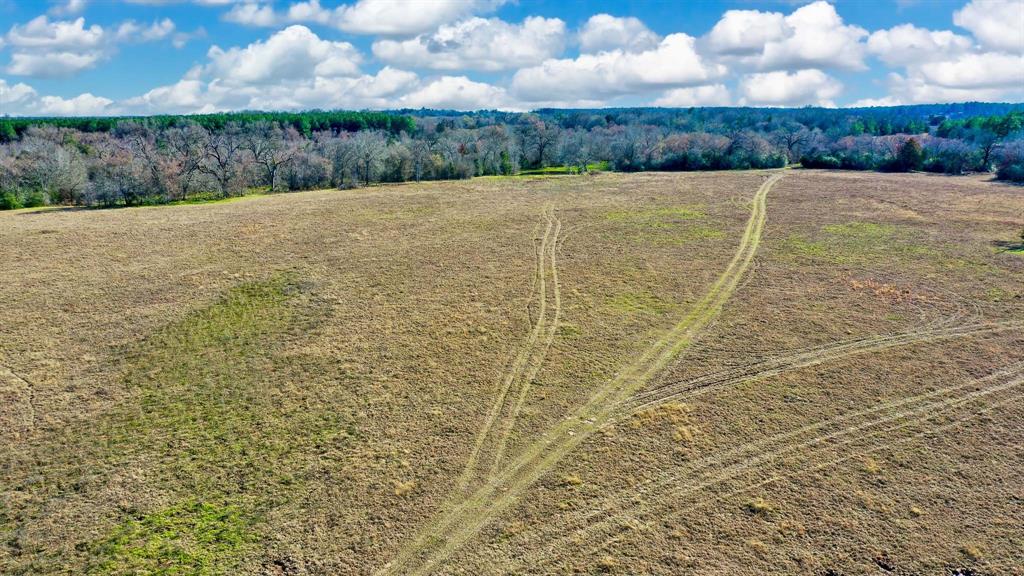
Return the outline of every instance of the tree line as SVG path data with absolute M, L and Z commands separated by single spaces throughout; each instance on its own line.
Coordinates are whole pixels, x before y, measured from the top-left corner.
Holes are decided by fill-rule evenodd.
M 96 206 L 127 206 L 225 198 L 260 190 L 269 192 L 362 186 L 374 183 L 466 178 L 487 175 L 514 175 L 523 171 L 555 166 L 582 173 L 599 164 L 618 171 L 774 168 L 797 163 L 810 168 L 897 171 L 923 170 L 951 174 L 995 170 L 998 178 L 1024 182 L 1024 112 L 1009 105 L 965 105 L 842 110 L 800 109 L 656 109 L 544 110 L 531 113 L 492 112 L 461 113 L 438 111 L 264 113 L 257 112 L 109 119 L 3 119 L 0 129 L 0 209 L 57 204 Z M 986 115 L 968 115 L 964 112 L 999 112 Z

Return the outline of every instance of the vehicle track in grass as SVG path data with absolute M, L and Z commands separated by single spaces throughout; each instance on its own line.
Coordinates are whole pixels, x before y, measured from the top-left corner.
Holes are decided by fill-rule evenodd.
M 759 247 L 766 220 L 767 196 L 773 185 L 783 176 L 783 172 L 772 172 L 753 196 L 750 215 L 736 251 L 726 268 L 695 305 L 637 358 L 597 391 L 569 416 L 554 425 L 538 439 L 528 444 L 502 471 L 456 505 L 430 520 L 412 540 L 398 550 L 393 560 L 379 570 L 377 574 L 428 574 L 507 508 L 519 501 L 524 492 L 609 419 L 620 404 L 641 389 L 690 343 L 699 332 L 716 318 L 743 278 Z
M 772 482 L 832 466 L 856 457 L 884 449 L 891 444 L 882 443 L 842 455 L 835 459 L 772 476 L 769 480 L 746 485 L 723 496 L 715 495 L 687 504 L 685 498 L 706 493 L 710 488 L 729 482 L 789 455 L 812 457 L 817 454 L 835 450 L 909 427 L 971 402 L 1024 384 L 1024 362 L 1018 362 L 986 376 L 821 421 L 770 437 L 746 443 L 721 453 L 708 456 L 637 486 L 622 489 L 604 498 L 599 506 L 564 518 L 533 534 L 526 542 L 541 541 L 546 543 L 543 551 L 523 556 L 521 560 L 532 567 L 556 561 L 547 557 L 550 553 L 581 542 L 592 542 L 596 536 L 636 523 L 641 516 L 665 519 L 688 510 L 749 491 Z M 601 546 L 606 546 L 613 537 L 606 537 Z
M 530 363 L 521 380 L 518 397 L 515 402 L 508 417 L 504 419 L 504 426 L 495 453 L 490 475 L 491 478 L 498 474 L 508 442 L 532 385 L 554 340 L 562 311 L 560 287 L 557 264 L 557 254 L 559 247 L 559 234 L 561 230 L 561 223 L 555 215 L 553 207 L 549 207 L 549 218 L 555 222 L 555 228 L 552 240 L 549 245 L 548 268 L 551 278 L 553 306 L 553 313 L 551 321 L 547 324 L 545 339 L 540 348 L 537 359 Z
M 988 322 L 922 330 L 914 330 L 901 333 L 854 339 L 802 350 L 778 356 L 743 366 L 711 372 L 689 379 L 671 381 L 637 394 L 623 405 L 619 416 L 611 420 L 609 424 L 620 421 L 633 414 L 668 402 L 698 395 L 720 388 L 737 385 L 744 382 L 764 379 L 797 369 L 811 367 L 861 354 L 873 353 L 891 348 L 1019 329 L 1024 328 L 1024 321 L 1006 321 L 1002 322 Z
M 462 492 L 469 488 L 472 483 L 483 475 L 479 469 L 481 455 L 497 425 L 504 435 L 514 424 L 500 424 L 510 395 L 518 384 L 521 389 L 525 389 L 521 381 L 524 370 L 533 377 L 542 363 L 550 344 L 550 338 L 542 347 L 539 353 L 535 349 L 538 339 L 549 323 L 547 316 L 547 266 L 549 246 L 554 246 L 557 242 L 561 224 L 554 216 L 554 211 L 550 204 L 541 209 L 545 222 L 545 231 L 536 250 L 536 264 L 534 274 L 533 290 L 530 301 L 537 303 L 537 317 L 532 326 L 526 341 L 520 348 L 512 363 L 502 376 L 499 389 L 485 419 L 484 425 L 478 432 L 469 457 L 457 484 L 457 492 Z M 556 301 L 559 307 L 555 314 L 556 318 L 552 325 L 557 323 L 557 317 L 560 312 L 560 301 L 557 297 L 556 285 Z M 515 417 L 510 408 L 506 420 Z M 494 460 L 496 466 L 498 457 L 496 452 Z M 554 248 L 550 255 L 554 257 Z

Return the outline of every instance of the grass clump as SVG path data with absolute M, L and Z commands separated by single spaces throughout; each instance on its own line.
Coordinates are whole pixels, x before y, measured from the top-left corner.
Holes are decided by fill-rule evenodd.
M 767 516 L 775 511 L 775 506 L 762 497 L 757 497 L 746 502 L 744 506 L 745 509 L 752 514 L 762 516 Z
M 654 315 L 662 315 L 671 311 L 674 306 L 649 292 L 644 291 L 642 292 L 626 292 L 615 295 L 608 299 L 608 303 L 610 307 L 619 312 L 631 314 L 636 313 Z
M 125 575 L 129 574 L 210 576 L 230 573 L 238 560 L 252 544 L 253 539 L 243 515 L 237 507 L 204 502 L 188 501 L 171 507 L 126 519 L 106 538 L 90 547 L 95 560 L 86 571 L 91 575 Z
M 568 487 L 577 487 L 583 485 L 583 480 L 577 475 L 570 474 L 563 477 L 561 481 L 561 485 Z

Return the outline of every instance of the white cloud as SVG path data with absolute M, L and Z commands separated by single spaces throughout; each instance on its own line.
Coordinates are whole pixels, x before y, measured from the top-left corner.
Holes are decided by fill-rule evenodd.
M 344 5 L 336 9 L 336 25 L 339 29 L 357 34 L 411 35 L 429 31 L 442 24 L 454 21 L 462 17 L 491 11 L 504 4 L 506 0 L 433 0 L 413 3 L 399 2 L 392 0 L 360 0 L 352 5 Z
M 475 82 L 464 76 L 455 77 L 449 76 L 443 76 L 398 99 L 400 107 L 420 108 L 424 107 L 433 108 L 464 110 L 489 109 L 499 108 L 507 110 L 515 107 L 509 104 L 507 96 L 503 89 L 485 83 Z
M 903 24 L 887 30 L 880 30 L 872 33 L 867 42 L 868 50 L 889 65 L 902 66 L 942 59 L 964 53 L 972 48 L 971 39 L 956 34 L 950 31 L 933 31 L 917 27 L 911 24 Z
M 334 42 L 323 40 L 303 25 L 293 25 L 274 34 L 265 41 L 257 41 L 244 48 L 235 47 L 225 50 L 217 46 L 211 47 L 207 55 L 211 61 L 208 67 L 209 72 L 229 84 L 275 83 L 285 80 L 322 76 L 326 77 L 358 74 L 361 57 L 355 47 L 346 42 Z
M 1020 0 L 973 0 L 952 15 L 954 24 L 970 31 L 985 47 L 995 50 L 1024 53 L 1024 3 Z
M 172 40 L 172 45 L 176 48 L 181 49 L 189 42 L 193 40 L 207 37 L 207 33 L 204 27 L 200 27 L 192 32 L 178 32 L 173 35 Z
M 204 84 L 200 78 L 201 69 L 197 67 L 190 70 L 183 79 L 172 85 L 155 88 L 138 97 L 129 99 L 124 102 L 125 106 L 144 113 L 162 112 L 167 113 L 183 113 L 201 110 L 207 104 L 204 100 Z
M 968 88 L 948 87 L 932 84 L 919 76 L 910 76 L 906 77 L 892 72 L 888 79 L 890 98 L 901 103 L 935 103 L 977 101 L 1001 101 L 1009 99 L 1021 100 L 1024 96 L 1024 89 L 986 88 Z
M 55 5 L 48 11 L 50 15 L 61 16 L 70 16 L 80 14 L 85 8 L 87 4 L 87 0 L 64 0 L 64 1 Z
M 879 98 L 871 98 L 861 99 L 851 103 L 848 107 L 858 108 L 865 107 L 884 107 L 902 105 L 901 101 L 891 96 L 886 96 Z
M 78 53 L 62 51 L 32 51 L 28 52 L 16 52 L 12 54 L 10 62 L 6 69 L 9 74 L 38 77 L 59 77 L 71 75 L 86 69 L 94 67 L 103 57 L 102 52 L 90 52 Z
M 46 115 L 63 116 L 87 116 L 102 115 L 112 113 L 109 109 L 113 101 L 107 98 L 95 96 L 89 93 L 84 93 L 68 100 L 57 96 L 44 96 L 39 99 L 39 113 Z
M 17 107 L 20 105 L 33 100 L 36 96 L 36 91 L 26 84 L 20 83 L 9 86 L 5 79 L 0 79 L 0 106 L 4 106 L 3 111 Z
M 294 25 L 266 39 L 241 47 L 210 49 L 207 64 L 193 68 L 177 83 L 152 89 L 140 96 L 123 101 L 118 107 L 132 113 L 175 112 L 179 113 L 247 109 L 369 108 L 380 109 L 402 107 L 439 107 L 461 109 L 494 108 L 519 109 L 502 88 L 460 76 L 446 76 L 426 81 L 420 79 L 415 73 L 386 66 L 375 74 L 359 74 L 357 65 L 361 57 L 349 43 L 325 41 L 304 26 Z
M 590 53 L 621 48 L 628 51 L 638 52 L 652 49 L 657 46 L 661 39 L 657 34 L 652 31 L 640 20 L 634 17 L 615 17 L 608 14 L 597 14 L 589 18 L 578 34 L 581 50 Z
M 1024 89 L 1024 56 L 990 52 L 979 54 L 966 54 L 952 60 L 922 64 L 919 69 L 922 79 L 929 83 L 948 88 L 1015 88 Z
M 776 12 L 763 12 L 755 10 L 730 10 L 725 12 L 706 37 L 708 47 L 717 53 L 731 55 L 748 55 L 761 53 L 768 42 L 777 42 L 786 38 L 791 32 L 784 15 Z
M 529 101 L 591 99 L 652 90 L 703 84 L 725 74 L 724 66 L 706 63 L 696 51 L 693 37 L 680 33 L 667 36 L 655 49 L 637 53 L 626 52 L 620 49 L 592 55 L 584 53 L 575 59 L 551 59 L 538 66 L 519 70 L 513 78 L 512 91 L 516 96 Z
M 794 72 L 779 71 L 746 75 L 741 79 L 739 88 L 742 95 L 741 104 L 776 106 L 797 106 L 809 104 L 830 107 L 835 106 L 833 99 L 841 93 L 843 88 L 840 82 L 817 69 L 807 69 Z
M 727 58 L 731 57 L 741 64 L 761 70 L 792 70 L 808 68 L 831 68 L 859 70 L 865 69 L 863 37 L 867 36 L 867 31 L 859 27 L 845 24 L 832 5 L 820 0 L 797 9 L 786 17 L 781 14 L 756 11 L 727 11 L 704 40 L 709 49 Z
M 148 42 L 164 39 L 174 33 L 175 26 L 172 20 L 166 18 L 146 26 L 131 20 L 121 23 L 113 33 L 98 25 L 86 26 L 84 17 L 66 21 L 52 21 L 45 15 L 41 15 L 22 25 L 13 25 L 3 38 L 5 44 L 11 47 L 12 53 L 6 71 L 11 74 L 41 77 L 69 76 L 94 66 L 98 63 L 109 58 L 116 52 L 118 44 L 128 42 Z
M 65 49 L 72 48 L 79 50 L 98 48 L 102 45 L 105 39 L 103 27 L 94 24 L 86 29 L 84 18 L 80 17 L 73 21 L 50 21 L 46 15 L 41 15 L 22 25 L 14 24 L 5 36 L 7 44 L 17 48 L 54 49 Z
M 564 22 L 556 18 L 528 17 L 519 25 L 507 23 L 499 19 L 472 18 L 450 25 L 443 25 L 433 33 L 420 35 L 408 40 L 379 40 L 373 44 L 373 53 L 382 60 L 404 66 L 445 70 L 469 69 L 494 71 L 534 65 L 558 54 L 564 49 L 566 31 Z
M 689 88 L 680 88 L 667 91 L 660 97 L 653 102 L 653 106 L 670 107 L 720 106 L 728 106 L 731 101 L 730 93 L 727 87 L 722 84 L 709 85 Z
M 272 27 L 277 25 L 284 21 L 283 17 L 275 12 L 271 5 L 262 5 L 254 3 L 236 4 L 229 12 L 224 14 L 223 18 L 227 21 L 245 25 L 254 26 Z
M 170 36 L 175 30 L 175 25 L 173 21 L 168 18 L 153 23 L 148 26 L 141 25 L 133 20 L 126 21 L 120 24 L 114 37 L 115 40 L 121 42 L 131 42 L 138 41 L 143 42 L 159 40 Z
M 392 0 L 359 0 L 353 4 L 341 5 L 333 9 L 324 8 L 318 0 L 308 0 L 290 4 L 286 10 L 276 11 L 271 3 L 254 0 L 237 4 L 223 16 L 226 21 L 252 26 L 272 27 L 290 23 L 313 23 L 332 26 L 346 32 L 357 34 L 372 34 L 394 36 L 410 36 L 434 30 L 439 26 L 471 15 L 489 12 L 504 4 L 506 0 L 433 0 L 418 2 L 407 2 Z

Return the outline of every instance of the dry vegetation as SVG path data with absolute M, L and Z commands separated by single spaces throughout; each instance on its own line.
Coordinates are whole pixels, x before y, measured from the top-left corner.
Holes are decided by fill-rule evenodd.
M 1024 479 L 1024 255 L 1000 247 L 1017 240 L 1024 204 L 1020 189 L 978 178 L 791 171 L 498 178 L 259 197 L 218 204 L 108 210 L 16 211 L 0 215 L 0 572 L 4 574 L 1022 574 Z

